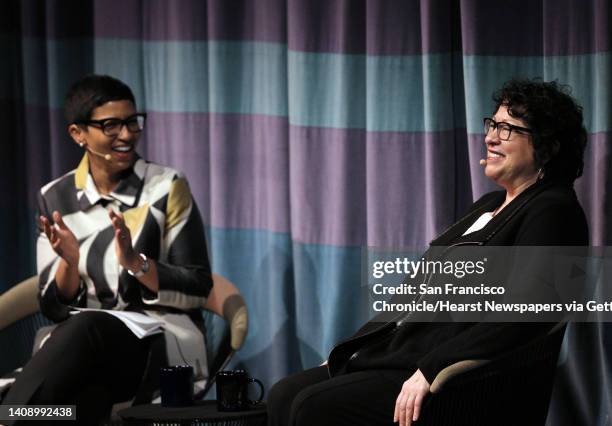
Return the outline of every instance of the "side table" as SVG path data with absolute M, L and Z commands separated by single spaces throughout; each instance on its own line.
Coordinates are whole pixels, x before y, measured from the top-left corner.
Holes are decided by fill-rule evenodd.
M 139 405 L 119 411 L 118 414 L 126 425 L 160 425 L 219 426 L 265 426 L 267 421 L 266 402 L 252 406 L 249 410 L 233 412 L 221 412 L 217 410 L 216 401 L 212 400 L 194 401 L 194 405 L 185 407 L 166 407 L 156 404 Z

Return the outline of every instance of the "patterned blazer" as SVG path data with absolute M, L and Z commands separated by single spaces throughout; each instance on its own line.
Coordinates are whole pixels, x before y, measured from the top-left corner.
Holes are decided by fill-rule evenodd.
M 57 210 L 80 244 L 80 258 L 78 268 L 81 280 L 79 292 L 72 301 L 59 300 L 55 276 L 60 258 L 53 250 L 44 232 L 40 231 L 37 243 L 37 267 L 39 278 L 41 312 L 56 323 L 65 320 L 74 307 L 140 311 L 166 322 L 166 343 L 170 363 L 192 364 L 200 375 L 206 375 L 206 365 L 204 341 L 201 331 L 194 325 L 201 320 L 200 309 L 213 286 L 202 221 L 186 180 L 180 172 L 138 158 L 132 169 L 128 170 L 114 191 L 107 195 L 99 194 L 89 170 L 89 163 L 86 153 L 77 168 L 43 187 L 38 198 L 39 214 L 46 216 L 52 224 L 52 213 Z M 159 292 L 155 295 L 119 265 L 114 249 L 114 231 L 107 213 L 108 207 L 121 212 L 131 233 L 134 249 L 156 262 L 159 280 Z

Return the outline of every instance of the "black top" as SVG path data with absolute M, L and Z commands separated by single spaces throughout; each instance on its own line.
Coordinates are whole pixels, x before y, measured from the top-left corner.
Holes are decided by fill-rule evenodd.
M 492 359 L 547 333 L 555 325 L 550 323 L 476 323 L 404 322 L 397 328 L 395 322 L 382 322 L 377 316 L 365 325 L 352 337 L 334 347 L 329 357 L 329 367 L 330 375 L 366 369 L 383 369 L 406 370 L 408 374 L 419 368 L 430 384 L 442 369 L 458 361 L 468 359 Z M 540 181 L 523 191 L 482 229 L 464 236 L 463 234 L 482 213 L 493 211 L 502 204 L 505 198 L 505 191 L 488 193 L 473 204 L 466 215 L 431 242 L 431 246 L 448 246 L 460 243 L 495 246 L 583 246 L 588 244 L 588 229 L 586 219 L 572 187 L 552 182 Z

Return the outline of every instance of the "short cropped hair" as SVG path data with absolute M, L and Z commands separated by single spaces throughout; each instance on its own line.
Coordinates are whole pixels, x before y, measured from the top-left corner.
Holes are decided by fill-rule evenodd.
M 86 121 L 90 119 L 94 109 L 110 101 L 129 100 L 136 105 L 134 96 L 130 88 L 124 83 L 117 79 L 107 75 L 98 75 L 92 74 L 84 77 L 79 80 L 72 85 L 67 94 L 65 100 L 65 116 L 68 123 L 71 124 L 82 121 Z
M 493 96 L 495 104 L 495 112 L 502 105 L 508 107 L 508 112 L 512 117 L 523 120 L 533 133 L 532 137 L 534 152 L 534 157 L 537 168 L 542 168 L 545 179 L 556 179 L 571 184 L 582 175 L 584 166 L 584 152 L 587 141 L 587 133 L 583 123 L 583 117 L 582 108 L 570 94 L 570 88 L 555 81 L 545 82 L 540 79 L 512 79 L 504 84 Z

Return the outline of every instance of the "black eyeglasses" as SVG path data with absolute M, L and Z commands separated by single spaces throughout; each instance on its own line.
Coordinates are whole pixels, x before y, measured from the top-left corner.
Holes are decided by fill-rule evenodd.
M 497 135 L 500 140 L 505 141 L 509 140 L 513 131 L 517 131 L 520 133 L 526 133 L 531 134 L 532 130 L 524 127 L 518 126 L 513 125 L 505 122 L 497 122 L 491 118 L 484 118 L 484 127 L 485 135 L 487 135 L 493 130 L 497 130 Z
M 146 117 L 146 113 L 137 113 L 123 120 L 116 118 L 110 118 L 102 120 L 86 120 L 74 122 L 77 124 L 81 124 L 90 125 L 101 129 L 106 136 L 114 137 L 119 135 L 124 125 L 125 125 L 129 132 L 134 133 L 140 133 L 144 128 Z

